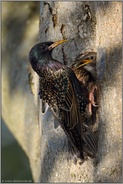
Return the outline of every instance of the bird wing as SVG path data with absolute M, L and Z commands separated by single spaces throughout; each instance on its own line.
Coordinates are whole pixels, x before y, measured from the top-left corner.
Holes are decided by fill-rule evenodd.
M 41 92 L 41 97 L 43 97 L 44 98 L 51 108 L 55 117 L 57 118 L 60 123 L 61 126 L 65 132 L 72 146 L 76 152 L 82 152 L 84 146 L 85 150 L 87 153 L 91 153 L 94 149 L 93 143 L 92 145 L 90 141 L 94 140 L 93 139 L 93 135 L 94 136 L 92 132 L 91 133 L 89 132 L 90 137 L 83 133 L 83 122 L 82 117 L 86 107 L 89 101 L 86 99 L 83 93 L 81 86 L 74 73 L 71 69 L 67 68 L 63 68 L 54 72 L 51 72 L 50 76 L 47 75 L 47 80 L 45 81 L 44 82 L 41 78 L 42 84 L 40 87 Z M 86 131 L 88 132 L 88 130 L 86 127 Z
M 79 83 L 79 82 L 76 78 L 75 74 L 70 70 L 69 71 L 68 67 L 66 72 L 69 80 L 68 79 L 67 91 L 65 94 L 64 100 L 63 102 L 64 106 L 62 107 L 65 107 L 60 109 L 60 108 L 56 110 L 60 123 L 66 134 L 71 144 L 74 148 L 74 150 L 77 150 L 78 147 L 81 151 L 83 149 L 87 154 L 93 157 L 94 156 L 97 149 L 97 138 L 94 132 L 92 132 L 90 128 L 86 125 L 86 121 L 84 117 L 84 114 L 86 106 L 89 102 L 89 101 L 87 98 L 88 95 L 85 95 L 84 92 L 88 94 L 88 90 L 87 92 L 84 85 L 84 88 L 83 85 Z M 67 110 L 66 108 L 67 106 Z M 62 115 L 62 119 L 61 117 Z
M 55 108 L 54 107 L 53 112 L 57 118 L 62 120 L 60 121 L 64 124 L 65 128 L 69 129 L 69 130 L 73 128 L 75 125 L 81 121 L 80 118 L 79 106 L 78 104 L 77 97 L 75 93 L 74 88 L 70 79 L 66 72 L 66 70 L 62 69 L 54 73 L 55 77 L 54 92 L 55 94 L 56 92 L 56 98 L 57 104 Z

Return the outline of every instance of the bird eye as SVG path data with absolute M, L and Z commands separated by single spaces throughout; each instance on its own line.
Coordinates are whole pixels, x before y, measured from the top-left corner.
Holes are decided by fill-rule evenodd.
M 95 58 L 92 56 L 89 58 L 92 60 Z
M 46 45 L 44 44 L 41 46 L 41 50 L 44 51 L 46 50 Z

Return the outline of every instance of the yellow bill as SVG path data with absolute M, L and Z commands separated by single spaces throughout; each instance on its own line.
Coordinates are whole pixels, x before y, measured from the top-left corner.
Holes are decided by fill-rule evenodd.
M 87 60 L 80 60 L 76 66 L 76 70 L 77 69 L 87 64 L 92 62 L 94 60 L 88 59 L 89 60 L 85 59 Z
M 49 46 L 49 50 L 50 50 L 58 46 L 59 45 L 64 43 L 68 41 L 66 40 L 60 40 L 55 42 Z

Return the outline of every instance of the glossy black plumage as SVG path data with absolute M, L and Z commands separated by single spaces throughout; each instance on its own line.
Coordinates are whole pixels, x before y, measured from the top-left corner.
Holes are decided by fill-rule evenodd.
M 39 75 L 40 79 L 40 98 L 50 106 L 52 110 L 54 115 L 59 121 L 61 126 L 65 132 L 71 145 L 74 154 L 78 157 L 83 160 L 84 158 L 83 151 L 88 155 L 93 157 L 95 155 L 96 147 L 96 140 L 95 133 L 94 135 L 86 124 L 84 116 L 85 109 L 89 101 L 87 97 L 84 93 L 83 87 L 78 80 L 75 74 L 72 69 L 53 59 L 51 55 L 53 48 L 65 41 L 60 41 L 58 42 L 50 42 L 40 43 L 34 46 L 30 51 L 29 55 L 29 59 L 33 69 Z

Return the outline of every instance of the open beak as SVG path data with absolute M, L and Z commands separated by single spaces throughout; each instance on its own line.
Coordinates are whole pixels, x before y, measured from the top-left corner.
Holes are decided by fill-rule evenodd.
M 86 60 L 81 59 L 83 60 L 79 60 L 78 62 L 75 62 L 77 63 L 73 66 L 77 69 L 84 66 L 85 65 L 92 62 L 94 60 L 88 59 L 84 59 Z
M 50 50 L 58 46 L 59 45 L 64 43 L 68 41 L 66 40 L 61 40 L 57 41 L 50 45 L 48 48 Z

